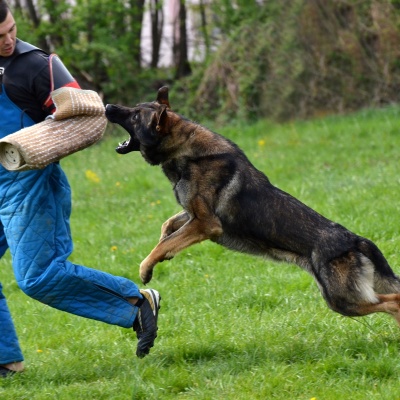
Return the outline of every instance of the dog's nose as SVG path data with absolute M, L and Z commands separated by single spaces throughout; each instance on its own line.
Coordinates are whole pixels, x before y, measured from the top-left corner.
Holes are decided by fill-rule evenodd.
M 107 104 L 105 107 L 105 114 L 108 115 L 111 113 L 112 113 L 113 105 L 114 104 Z
M 106 104 L 105 109 L 105 114 L 106 118 L 110 120 L 112 113 L 112 104 Z

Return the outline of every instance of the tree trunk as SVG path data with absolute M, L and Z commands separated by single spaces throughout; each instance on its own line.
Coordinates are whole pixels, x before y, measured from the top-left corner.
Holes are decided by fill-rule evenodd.
M 152 43 L 152 50 L 151 67 L 156 68 L 158 67 L 160 52 L 160 48 L 163 29 L 164 21 L 163 5 L 163 1 L 155 0 L 151 0 L 150 3 L 151 23 Z
M 137 44 L 137 51 L 134 52 L 135 61 L 138 68 L 140 68 L 141 64 L 141 54 L 140 47 L 141 39 L 142 23 L 144 10 L 144 6 L 145 0 L 130 0 L 130 5 L 132 12 L 131 16 L 132 18 L 131 24 L 132 32 L 132 36 L 135 42 L 135 48 Z
M 36 8 L 33 0 L 26 0 L 26 4 L 29 16 L 33 24 L 34 28 L 38 28 L 40 25 L 41 21 L 41 17 L 38 10 Z M 44 38 L 39 41 L 39 43 L 35 43 L 35 45 L 47 52 L 51 52 L 48 44 Z M 15 7 L 17 8 L 21 8 L 22 11 L 21 5 L 19 0 L 15 2 Z
M 26 3 L 30 18 L 35 28 L 37 28 L 40 24 L 40 19 L 34 5 L 32 0 L 26 0 Z
M 200 9 L 201 25 L 201 31 L 203 35 L 205 51 L 205 55 L 206 59 L 208 58 L 210 51 L 210 39 L 208 33 L 207 26 L 207 22 L 205 9 L 204 0 L 200 0 L 200 4 L 199 5 Z
M 187 30 L 186 32 L 186 9 L 185 0 L 180 0 L 179 3 L 178 28 L 175 32 L 176 36 L 174 34 L 174 44 L 173 51 L 176 69 L 175 78 L 178 79 L 187 76 L 191 74 L 191 69 L 188 57 Z

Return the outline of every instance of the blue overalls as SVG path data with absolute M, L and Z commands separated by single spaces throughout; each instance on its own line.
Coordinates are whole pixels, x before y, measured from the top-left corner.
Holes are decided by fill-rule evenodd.
M 9 247 L 11 254 L 14 273 L 19 287 L 29 296 L 52 307 L 80 316 L 128 328 L 132 327 L 138 309 L 127 301 L 127 297 L 142 297 L 136 284 L 127 279 L 72 263 L 67 260 L 73 249 L 69 221 L 71 209 L 71 193 L 69 183 L 58 162 L 54 163 L 41 170 L 18 172 L 9 172 L 0 165 L 0 258 Z M 8 307 L 0 285 L 0 365 L 24 360 Z M 25 127 L 33 125 L 34 121 L 9 99 L 2 83 L 0 97 L 0 138 L 21 129 L 21 119 Z

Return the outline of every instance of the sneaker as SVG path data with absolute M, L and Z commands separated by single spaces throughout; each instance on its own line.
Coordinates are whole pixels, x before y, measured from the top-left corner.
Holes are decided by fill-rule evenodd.
M 0 376 L 1 378 L 5 378 L 13 375 L 17 372 L 2 366 L 0 366 Z
M 150 353 L 150 348 L 154 346 L 154 342 L 157 335 L 158 326 L 157 325 L 158 313 L 160 306 L 161 297 L 157 291 L 152 289 L 139 290 L 143 297 L 137 304 L 139 308 L 136 318 L 133 325 L 134 330 L 138 339 L 137 351 L 136 352 L 137 357 L 142 358 Z

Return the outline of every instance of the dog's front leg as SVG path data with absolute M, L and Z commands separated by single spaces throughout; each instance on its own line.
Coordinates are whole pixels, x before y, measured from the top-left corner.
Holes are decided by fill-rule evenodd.
M 173 216 L 163 223 L 161 229 L 161 235 L 159 240 L 161 241 L 162 240 L 176 231 L 182 227 L 185 223 L 189 221 L 190 217 L 188 213 L 184 210 L 182 210 L 182 211 Z
M 148 283 L 152 277 L 152 272 L 156 264 L 165 260 L 172 259 L 177 253 L 190 246 L 208 239 L 214 239 L 222 234 L 222 226 L 218 218 L 215 216 L 206 220 L 200 220 L 197 218 L 193 218 L 188 221 L 179 229 L 162 239 L 146 258 L 142 262 L 140 265 L 140 278 L 144 284 Z

